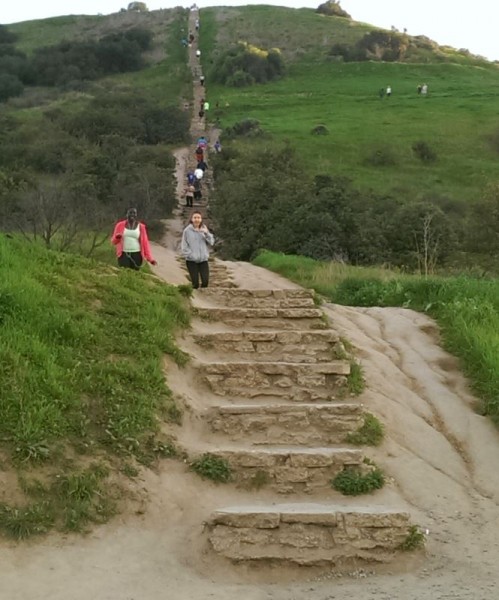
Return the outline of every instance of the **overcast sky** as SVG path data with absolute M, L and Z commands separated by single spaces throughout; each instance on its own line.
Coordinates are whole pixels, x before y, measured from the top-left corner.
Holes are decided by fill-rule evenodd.
M 341 0 L 340 4 L 354 19 L 389 29 L 392 25 L 402 31 L 405 27 L 410 35 L 426 35 L 441 44 L 446 44 L 458 48 L 466 48 L 476 54 L 480 54 L 491 60 L 499 60 L 499 36 L 497 30 L 499 19 L 499 0 L 475 0 L 471 3 L 464 3 L 466 9 L 461 8 L 461 3 L 456 0 Z M 106 14 L 117 12 L 123 7 L 127 7 L 128 1 L 112 0 L 36 0 L 0 0 L 0 23 L 5 24 L 21 21 L 71 14 Z M 271 0 L 267 2 L 260 0 L 235 0 L 231 1 L 197 0 L 198 7 L 218 5 L 240 6 L 250 4 L 273 4 L 285 6 L 316 8 L 323 0 Z M 189 6 L 191 2 L 151 0 L 146 2 L 149 9 L 168 8 L 180 5 Z

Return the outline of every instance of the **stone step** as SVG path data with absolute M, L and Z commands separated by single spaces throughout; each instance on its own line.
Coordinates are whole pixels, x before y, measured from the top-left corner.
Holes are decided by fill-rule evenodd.
M 360 467 L 364 458 L 363 451 L 356 448 L 333 447 L 309 448 L 267 446 L 254 448 L 224 447 L 209 451 L 209 453 L 227 461 L 231 470 L 233 482 L 248 488 L 260 488 L 271 489 L 279 493 L 309 493 L 319 490 L 329 490 L 331 495 L 336 494 L 331 487 L 331 480 L 347 467 Z
M 329 330 L 305 331 L 267 331 L 211 332 L 193 335 L 192 337 L 196 344 L 209 353 L 213 349 L 218 353 L 224 352 L 229 354 L 238 360 L 293 362 L 307 363 L 326 362 L 345 354 L 345 350 L 336 331 L 328 329 Z
M 286 309 L 291 308 L 316 308 L 313 294 L 310 290 L 300 289 L 278 289 L 274 290 L 270 289 L 229 289 L 217 288 L 208 290 L 203 297 L 203 302 L 215 306 L 219 305 L 228 308 L 252 308 L 259 309 L 268 308 L 277 309 L 282 308 Z
M 350 372 L 350 364 L 346 361 L 339 360 L 329 362 L 309 364 L 275 362 L 276 363 L 252 362 L 230 362 L 208 363 L 197 362 L 195 366 L 199 379 L 209 387 L 214 394 L 222 396 L 232 395 L 242 398 L 252 398 L 270 396 L 274 398 L 279 397 L 290 401 L 301 402 L 324 400 L 333 400 L 338 396 L 343 397 L 347 383 L 347 377 Z
M 208 543 L 215 552 L 232 561 L 241 562 L 264 562 L 270 564 L 312 566 L 347 567 L 351 565 L 358 569 L 359 564 L 392 562 L 401 552 L 400 547 L 407 537 L 411 526 L 409 513 L 402 511 L 374 506 L 298 503 L 287 504 L 226 507 L 215 511 L 207 522 Z
M 232 327 L 240 329 L 255 328 L 295 330 L 304 329 L 323 329 L 327 327 L 322 311 L 315 308 L 234 308 L 196 307 L 197 313 L 202 318 L 211 321 L 220 321 Z
M 319 404 L 308 404 L 222 405 L 213 407 L 208 413 L 207 422 L 212 432 L 225 434 L 232 442 L 246 438 L 254 444 L 291 444 L 303 446 L 338 444 L 344 443 L 347 435 L 355 431 L 362 425 L 364 412 L 362 404 L 346 403 L 342 404 L 332 403 L 323 403 Z

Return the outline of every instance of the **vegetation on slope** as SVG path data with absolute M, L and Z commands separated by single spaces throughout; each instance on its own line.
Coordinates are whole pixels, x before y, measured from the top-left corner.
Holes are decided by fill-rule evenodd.
M 425 278 L 400 274 L 380 269 L 361 269 L 335 263 L 315 261 L 309 258 L 262 251 L 254 260 L 255 264 L 277 272 L 304 286 L 312 288 L 335 303 L 358 306 L 401 306 L 425 312 L 434 317 L 441 327 L 445 347 L 461 359 L 461 368 L 469 376 L 475 390 L 484 402 L 479 409 L 482 414 L 490 415 L 495 422 L 499 424 L 499 281 L 495 279 L 478 279 L 467 277 L 437 277 Z
M 10 477 L 10 485 L 4 487 L 0 504 L 0 529 L 18 536 L 28 535 L 24 526 L 32 533 L 39 533 L 51 527 L 79 529 L 92 520 L 102 520 L 110 514 L 117 494 L 120 469 L 130 472 L 134 462 L 149 464 L 158 456 L 171 453 L 171 445 L 160 434 L 160 423 L 178 415 L 164 378 L 163 357 L 166 352 L 182 363 L 184 357 L 174 344 L 174 331 L 188 323 L 188 311 L 176 288 L 166 285 L 149 275 L 102 266 L 80 257 L 47 250 L 40 246 L 0 236 L 0 362 L 0 451 L 3 476 Z M 9 474 L 14 468 L 18 475 L 17 485 Z

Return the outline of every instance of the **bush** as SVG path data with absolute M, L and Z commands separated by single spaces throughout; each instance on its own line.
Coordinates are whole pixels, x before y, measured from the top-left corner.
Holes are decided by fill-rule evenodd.
M 22 83 L 16 76 L 5 73 L 0 73 L 0 102 L 4 102 L 10 98 L 13 97 L 19 96 L 23 93 L 24 87 Z
M 437 157 L 436 152 L 431 148 L 427 142 L 423 141 L 417 141 L 412 146 L 412 150 L 416 157 L 424 163 L 432 163 L 436 161 Z
M 364 423 L 358 430 L 347 435 L 346 442 L 356 445 L 364 445 L 379 446 L 384 438 L 384 429 L 382 423 L 373 415 L 369 413 L 364 415 Z
M 208 453 L 206 453 L 191 463 L 191 469 L 202 477 L 216 482 L 227 483 L 232 479 L 232 473 L 228 461 L 215 455 Z
M 326 125 L 320 124 L 311 129 L 311 133 L 314 135 L 327 135 L 329 134 L 329 130 Z
M 377 145 L 372 148 L 364 159 L 364 163 L 370 166 L 379 167 L 387 167 L 396 165 L 398 162 L 398 158 L 394 150 L 390 146 L 386 145 Z
M 351 19 L 351 16 L 340 6 L 340 2 L 337 0 L 328 0 L 326 3 L 320 4 L 316 10 L 317 13 L 322 14 L 328 16 L 333 16 Z
M 254 137 L 263 135 L 263 130 L 261 129 L 260 122 L 256 119 L 248 119 L 250 118 L 237 122 L 230 127 L 225 130 L 224 133 L 225 136 L 230 138 L 237 137 Z
M 281 77 L 284 73 L 285 67 L 280 51 L 276 49 L 265 50 L 241 41 L 237 46 L 230 48 L 219 57 L 213 66 L 211 77 L 216 82 L 234 87 L 241 87 L 255 83 L 264 83 Z
M 375 490 L 380 489 L 384 486 L 385 480 L 384 476 L 381 470 L 376 467 L 366 473 L 362 472 L 361 470 L 350 467 L 345 469 L 334 478 L 331 483 L 332 487 L 344 495 L 348 495 L 355 496 L 370 493 Z

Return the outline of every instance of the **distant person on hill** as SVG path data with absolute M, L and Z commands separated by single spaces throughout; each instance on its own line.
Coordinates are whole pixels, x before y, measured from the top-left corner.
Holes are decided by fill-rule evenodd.
M 185 192 L 186 207 L 193 207 L 193 203 L 194 197 L 195 188 L 193 184 L 189 184 L 186 189 Z
M 201 120 L 204 116 L 204 114 L 205 114 L 203 109 L 201 109 L 198 114 L 198 115 Z
M 200 20 L 198 19 L 196 19 L 195 23 L 195 27 L 196 31 L 199 31 L 200 24 Z
M 191 44 L 194 42 L 195 38 L 194 34 L 190 33 L 189 34 L 189 40 Z
M 203 108 L 205 112 L 209 110 L 210 108 L 210 103 L 207 101 L 205 101 L 203 107 Z
M 202 160 L 198 162 L 197 165 L 196 169 L 200 169 L 204 172 L 203 173 L 208 169 L 208 167 L 207 163 L 203 160 Z
M 184 229 L 181 244 L 181 252 L 186 261 L 186 264 L 192 283 L 194 289 L 198 289 L 200 285 L 200 278 L 202 289 L 208 287 L 209 281 L 209 247 L 214 245 L 214 237 L 203 222 L 202 215 L 198 210 L 192 213 L 189 225 Z
M 418 83 L 417 90 L 418 95 L 420 95 L 422 90 L 422 86 L 423 85 L 419 84 Z
M 425 96 L 428 94 L 428 85 L 425 83 L 424 83 L 421 90 L 421 94 Z
M 187 174 L 187 181 L 188 185 L 191 184 L 193 184 L 195 180 L 195 176 L 193 171 L 189 171 Z
M 385 88 L 380 88 L 379 93 L 380 98 L 383 98 L 385 94 Z
M 205 77 L 204 75 L 200 75 L 199 82 L 200 80 L 200 85 L 204 87 Z
M 197 180 L 201 180 L 202 179 L 204 175 L 204 171 L 202 169 L 198 168 L 196 168 L 194 172 L 195 176 Z
M 214 148 L 217 153 L 220 153 L 222 149 L 222 148 L 221 144 L 219 140 L 217 140 L 214 145 Z
M 196 51 L 196 57 L 199 58 L 200 58 L 201 54 L 201 52 L 198 48 Z
M 391 86 L 387 86 L 386 91 L 386 96 L 389 97 L 390 97 L 392 93 L 392 89 Z
M 207 148 L 208 142 L 205 136 L 202 136 L 198 138 L 197 143 L 198 147 L 201 147 L 203 150 Z
M 197 161 L 197 162 L 202 161 L 204 157 L 204 152 L 203 150 L 199 145 L 196 149 L 195 153 L 195 157 Z
M 157 264 L 152 256 L 145 224 L 137 220 L 137 209 L 131 208 L 127 211 L 125 220 L 118 221 L 115 226 L 111 241 L 116 247 L 117 260 L 120 267 L 130 268 L 139 271 L 144 259 L 154 265 Z

